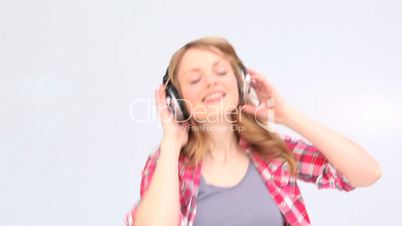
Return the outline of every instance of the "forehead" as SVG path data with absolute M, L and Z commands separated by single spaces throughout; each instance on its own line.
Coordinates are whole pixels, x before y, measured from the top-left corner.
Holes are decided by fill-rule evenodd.
M 208 68 L 214 64 L 215 63 L 219 61 L 220 63 L 229 64 L 229 62 L 224 55 L 219 49 L 212 47 L 210 48 L 212 49 L 196 48 L 191 48 L 186 51 L 181 60 L 179 66 L 178 70 L 179 74 L 184 73 L 188 70 L 191 70 L 197 68 Z

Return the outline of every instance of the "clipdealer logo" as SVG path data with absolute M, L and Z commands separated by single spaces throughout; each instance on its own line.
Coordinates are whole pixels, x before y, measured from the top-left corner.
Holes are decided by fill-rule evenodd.
M 220 130 L 225 129 L 218 126 L 211 127 L 205 124 L 212 124 L 218 122 L 226 121 L 232 123 L 232 130 L 244 131 L 246 127 L 237 125 L 230 115 L 239 115 L 238 119 L 240 123 L 243 115 L 239 113 L 243 110 L 237 106 L 232 105 L 224 106 L 222 102 L 219 104 L 207 106 L 203 105 L 192 106 L 192 104 L 185 99 L 181 99 L 181 101 L 185 102 L 188 108 L 192 110 L 189 117 L 179 122 L 188 122 L 191 118 L 196 121 L 199 125 L 188 128 L 196 131 Z M 158 109 L 154 100 L 150 98 L 138 98 L 129 103 L 129 115 L 131 120 L 135 123 L 144 123 L 155 122 L 160 121 Z M 274 98 L 272 98 L 267 101 L 258 105 L 253 115 L 254 119 L 258 125 L 274 133 L 275 129 Z M 175 114 L 170 114 L 171 117 L 167 118 L 166 122 L 173 120 L 178 121 Z M 264 118 L 269 119 L 266 121 L 261 121 L 260 117 L 264 114 L 268 114 Z M 171 112 L 173 111 L 166 105 L 160 107 L 161 110 L 166 108 Z

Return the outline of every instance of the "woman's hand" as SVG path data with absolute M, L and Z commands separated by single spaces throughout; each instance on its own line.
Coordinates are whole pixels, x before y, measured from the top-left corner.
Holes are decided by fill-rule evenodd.
M 166 97 L 164 85 L 162 83 L 155 91 L 155 97 L 157 108 L 157 112 L 163 128 L 163 140 L 167 140 L 171 143 L 174 143 L 180 149 L 187 143 L 188 139 L 188 128 L 189 123 L 187 122 L 180 124 L 175 120 L 173 113 L 168 110 L 168 106 L 166 101 Z
M 268 81 L 263 75 L 253 70 L 248 68 L 247 71 L 250 75 L 251 79 L 251 85 L 255 90 L 258 97 L 259 102 L 259 106 L 256 107 L 251 105 L 243 105 L 242 110 L 249 113 L 254 115 L 257 120 L 265 124 L 271 121 L 280 124 L 284 124 L 286 114 L 288 110 L 288 107 L 284 100 L 277 91 Z

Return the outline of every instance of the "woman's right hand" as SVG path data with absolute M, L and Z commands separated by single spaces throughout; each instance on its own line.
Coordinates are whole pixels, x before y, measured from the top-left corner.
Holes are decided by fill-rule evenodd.
M 169 141 L 169 143 L 176 145 L 180 150 L 188 141 L 188 128 L 189 122 L 182 123 L 178 123 L 175 119 L 173 113 L 168 110 L 168 106 L 166 100 L 165 88 L 162 83 L 155 91 L 155 97 L 157 108 L 157 112 L 163 128 L 163 141 Z

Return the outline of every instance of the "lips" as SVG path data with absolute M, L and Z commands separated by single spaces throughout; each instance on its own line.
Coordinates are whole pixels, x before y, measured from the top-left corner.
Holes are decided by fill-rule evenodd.
M 226 94 L 224 92 L 220 91 L 216 91 L 214 92 L 213 92 L 205 96 L 202 100 L 204 103 L 212 103 L 220 100 L 225 97 Z

